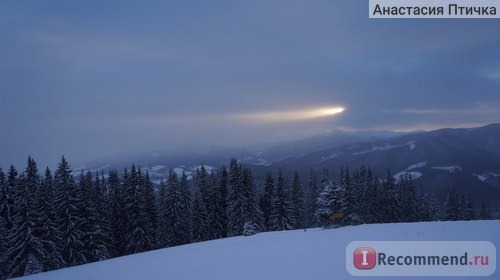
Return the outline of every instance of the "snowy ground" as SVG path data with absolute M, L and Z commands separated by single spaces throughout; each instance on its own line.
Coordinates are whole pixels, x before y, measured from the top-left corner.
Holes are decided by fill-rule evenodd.
M 345 267 L 345 248 L 350 241 L 377 240 L 383 241 L 398 240 L 424 240 L 429 241 L 440 240 L 459 241 L 463 240 L 490 241 L 500 249 L 500 221 L 471 221 L 469 222 L 441 222 L 402 224 L 366 225 L 327 230 L 317 229 L 264 233 L 248 237 L 236 237 L 164 249 L 60 270 L 26 277 L 21 279 L 73 280 L 86 279 L 119 279 L 123 280 L 134 279 L 140 280 L 155 279 L 195 280 L 212 279 L 216 280 L 281 279 L 351 279 L 356 278 L 348 274 Z M 500 279 L 500 272 L 495 272 L 491 277 L 461 278 L 458 279 Z M 391 280 L 402 279 L 442 279 L 431 277 L 390 277 Z M 386 279 L 375 277 L 368 277 L 368 279 Z

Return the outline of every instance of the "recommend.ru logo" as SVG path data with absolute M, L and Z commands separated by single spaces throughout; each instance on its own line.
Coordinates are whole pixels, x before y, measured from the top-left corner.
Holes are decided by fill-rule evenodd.
M 496 269 L 496 248 L 491 242 L 485 241 L 353 241 L 346 247 L 346 269 L 351 275 L 358 276 L 488 276 L 494 273 Z

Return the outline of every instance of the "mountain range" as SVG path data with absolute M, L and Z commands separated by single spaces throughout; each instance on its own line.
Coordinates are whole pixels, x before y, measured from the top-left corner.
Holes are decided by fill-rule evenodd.
M 500 201 L 500 123 L 476 128 L 444 129 L 427 132 L 399 133 L 389 132 L 351 133 L 336 131 L 323 135 L 286 143 L 271 145 L 257 149 L 210 149 L 179 153 L 152 152 L 146 154 L 95 161 L 75 169 L 75 173 L 85 170 L 101 170 L 105 172 L 110 168 L 122 169 L 134 163 L 150 173 L 151 178 L 157 182 L 166 177 L 168 170 L 172 168 L 179 173 L 184 171 L 190 176 L 202 163 L 209 171 L 228 163 L 231 158 L 237 158 L 241 163 L 251 167 L 257 182 L 263 182 L 266 172 L 276 172 L 279 168 L 287 175 L 291 175 L 294 170 L 303 174 L 304 181 L 309 170 L 329 169 L 335 174 L 343 167 L 354 169 L 363 166 L 370 167 L 377 176 L 385 177 L 389 169 L 395 179 L 406 173 L 410 174 L 416 183 L 422 186 L 425 192 L 436 194 L 439 200 L 443 200 L 450 188 L 455 188 L 458 193 L 470 193 L 475 200 L 486 200 L 498 205 Z

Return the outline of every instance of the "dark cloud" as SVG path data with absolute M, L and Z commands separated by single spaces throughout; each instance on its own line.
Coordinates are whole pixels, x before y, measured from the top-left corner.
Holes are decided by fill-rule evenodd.
M 415 129 L 478 124 L 498 121 L 500 78 L 500 22 L 493 20 L 369 20 L 366 1 L 288 1 L 154 1 L 127 3 L 120 1 L 50 1 L 1 1 L 0 7 L 0 124 L 2 131 L 0 146 L 0 166 L 22 162 L 29 153 L 45 164 L 53 164 L 62 152 L 75 161 L 83 161 L 102 156 L 130 151 L 137 152 L 155 149 L 186 149 L 194 145 L 213 144 L 223 145 L 250 144 L 303 137 L 338 127 L 349 129 Z M 279 111 L 341 104 L 348 109 L 341 115 L 321 120 L 263 124 L 242 124 L 212 117 L 268 111 Z

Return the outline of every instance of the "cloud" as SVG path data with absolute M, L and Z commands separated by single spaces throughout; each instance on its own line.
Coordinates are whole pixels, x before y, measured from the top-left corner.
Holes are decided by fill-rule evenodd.
M 466 108 L 453 108 L 419 109 L 402 109 L 397 111 L 402 114 L 419 115 L 464 115 L 475 116 L 473 115 L 482 116 L 491 116 L 493 117 L 500 116 L 500 106 L 493 104 L 480 104 Z
M 327 117 L 339 114 L 345 111 L 345 107 L 335 106 L 337 107 L 332 107 L 314 108 L 284 111 L 259 112 L 255 113 L 250 113 L 230 115 L 228 119 L 233 119 L 239 121 L 264 122 L 262 123 L 277 122 L 284 122 L 303 121 L 307 120 L 320 118 Z
M 500 80 L 500 70 L 490 70 L 492 71 L 485 72 L 484 76 L 489 79 L 498 80 Z

